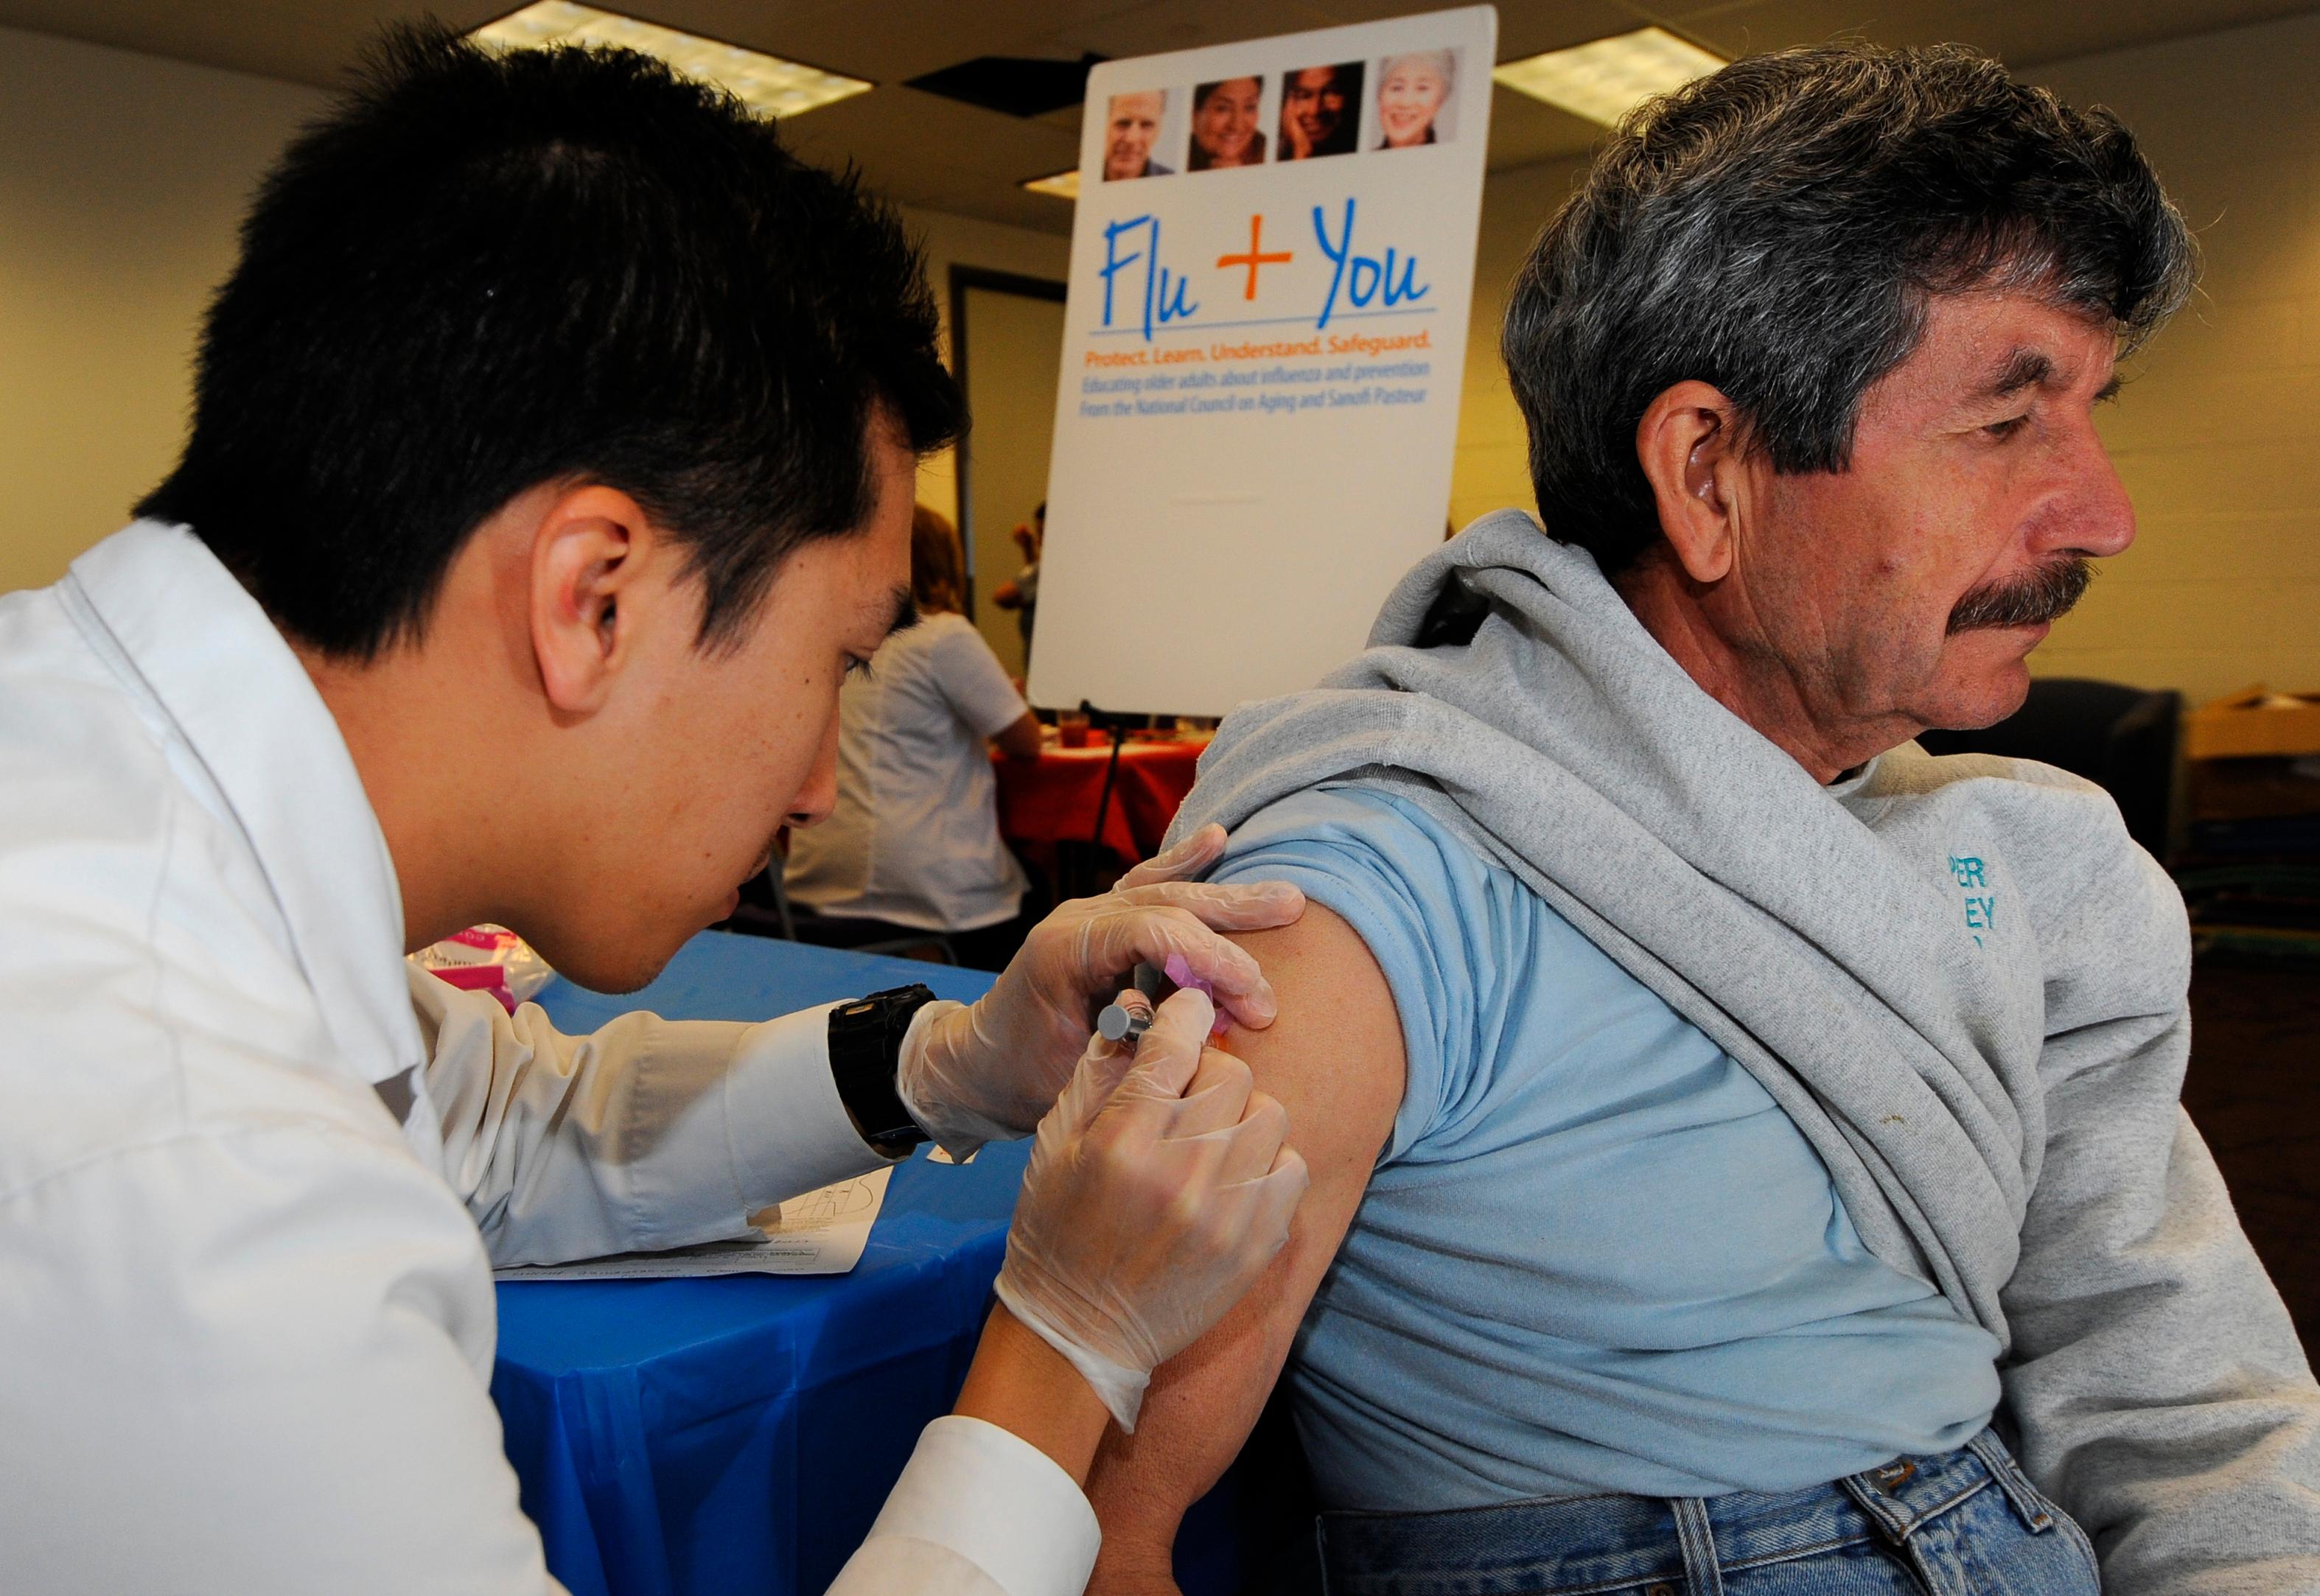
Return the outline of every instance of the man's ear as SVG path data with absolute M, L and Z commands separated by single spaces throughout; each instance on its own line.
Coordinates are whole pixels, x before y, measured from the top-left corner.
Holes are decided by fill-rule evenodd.
M 1685 574 L 1697 584 L 1713 584 L 1729 574 L 1736 561 L 1748 492 L 1746 454 L 1738 412 L 1728 398 L 1708 383 L 1687 380 L 1664 390 L 1648 406 L 1636 430 L 1637 458 L 1653 490 L 1664 537 Z
M 559 493 L 548 503 L 532 532 L 529 569 L 530 636 L 545 695 L 556 712 L 583 717 L 602 708 L 620 672 L 635 652 L 638 627 L 656 594 L 646 573 L 658 545 L 657 532 L 640 506 L 626 493 L 599 485 L 585 485 Z

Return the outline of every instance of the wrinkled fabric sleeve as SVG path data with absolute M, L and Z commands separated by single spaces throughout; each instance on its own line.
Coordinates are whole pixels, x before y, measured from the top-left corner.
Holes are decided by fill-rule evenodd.
M 1079 1487 L 1053 1461 L 1012 1433 L 978 1419 L 951 1415 L 929 1424 L 865 1541 L 830 1588 L 828 1596 L 1079 1596 L 1092 1573 L 1100 1540 L 1096 1518 Z
M 2320 1591 L 2320 1394 L 2280 1299 L 2242 1231 L 2217 1167 L 2178 1101 L 2189 1047 L 2181 903 L 2155 866 L 2139 856 L 2086 903 L 2082 929 L 2146 926 L 2160 959 L 2108 958 L 2099 980 L 2144 978 L 2143 1013 L 2130 1012 L 2133 992 L 2049 991 L 2050 1015 L 2062 1019 L 2043 1053 L 2048 1129 L 2044 1166 L 2025 1219 L 2022 1260 L 2001 1296 L 2014 1340 L 2002 1376 L 2027 1472 L 2087 1529 L 2099 1554 L 2105 1590 L 2117 1596 L 2213 1596 Z
M 632 1012 L 586 1036 L 559 1033 L 536 1004 L 521 1004 L 512 1016 L 487 994 L 461 991 L 413 969 L 412 993 L 429 1055 L 424 1088 L 443 1127 L 440 1174 L 465 1200 L 495 1265 L 562 1262 L 626 1251 L 663 1249 L 747 1234 L 749 1216 L 784 1198 L 877 1168 L 886 1162 L 860 1138 L 837 1093 L 827 1060 L 827 1005 L 757 1024 L 669 1020 Z
M 1299 793 L 1259 812 L 1236 830 L 1210 879 L 1221 883 L 1289 882 L 1348 922 L 1376 960 L 1395 1003 L 1403 1035 L 1406 1073 L 1403 1100 L 1378 1164 L 1390 1165 L 1425 1137 L 1453 1107 L 1479 1091 L 1491 994 L 1486 986 L 1509 935 L 1480 865 L 1418 810 L 1381 793 L 1347 787 L 1323 787 Z

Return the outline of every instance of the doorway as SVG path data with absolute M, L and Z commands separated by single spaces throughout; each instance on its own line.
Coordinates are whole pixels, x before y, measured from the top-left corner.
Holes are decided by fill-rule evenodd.
M 949 286 L 954 371 L 974 421 L 957 463 L 960 531 L 968 567 L 968 613 L 1010 676 L 1022 676 L 1027 670 L 1027 655 L 1017 613 L 990 603 L 991 593 L 1016 577 L 1023 561 L 1011 532 L 1030 519 L 1046 496 L 1065 325 L 1065 283 L 954 265 Z

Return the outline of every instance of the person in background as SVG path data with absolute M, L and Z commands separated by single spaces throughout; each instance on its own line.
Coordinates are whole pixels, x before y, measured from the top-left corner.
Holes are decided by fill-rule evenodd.
M 1455 51 L 1437 50 L 1389 57 L 1381 64 L 1378 94 L 1380 150 L 1427 146 L 1437 141 L 1436 122 L 1455 86 Z
M 1015 527 L 1010 535 L 1027 562 L 1012 580 L 1000 585 L 992 594 L 992 602 L 1000 608 L 1016 612 L 1025 653 L 1025 670 L 1028 674 L 1034 627 L 1040 561 L 1044 542 L 1046 504 L 1043 501 L 1036 509 L 1032 519 Z
M 1242 77 L 1197 86 L 1192 111 L 1192 145 L 1189 165 L 1192 171 L 1262 165 L 1265 158 L 1266 139 L 1258 127 L 1258 113 L 1263 84 L 1257 77 Z
M 1165 113 L 1166 92 L 1160 89 L 1114 95 L 1110 102 L 1105 133 L 1104 181 L 1112 181 L 1173 174 L 1173 169 L 1152 159 L 1151 151 Z
M 1294 160 L 1353 152 L 1355 146 L 1363 66 L 1357 62 L 1305 68 L 1290 74 L 1283 86 L 1279 159 Z
M 911 581 L 920 622 L 891 635 L 840 692 L 837 805 L 826 823 L 793 833 L 784 881 L 790 898 L 845 926 L 847 945 L 929 932 L 943 935 L 968 968 L 1002 968 L 1029 931 L 1020 911 L 1029 881 L 998 831 L 995 777 L 985 742 L 993 741 L 1009 758 L 1036 758 L 1040 748 L 1040 726 L 985 640 L 962 612 L 964 577 L 959 540 L 948 519 L 922 505 L 913 512 Z

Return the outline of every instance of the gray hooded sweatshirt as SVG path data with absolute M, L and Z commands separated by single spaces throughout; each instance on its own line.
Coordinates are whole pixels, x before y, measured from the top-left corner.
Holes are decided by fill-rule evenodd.
M 1324 782 L 1359 779 L 1412 800 L 1531 889 L 1757 1077 L 1819 1151 L 1863 1241 L 1890 1265 L 1927 1280 L 2006 1348 L 2000 1375 L 2027 1471 L 2090 1532 L 2113 1592 L 2320 1592 L 2320 1393 L 2279 1296 L 2243 1235 L 2213 1159 L 2178 1102 L 2189 1051 L 2187 922 L 2180 896 L 2095 785 L 2033 762 L 1895 748 L 1842 801 L 1701 689 L 1647 633 L 1585 552 L 1551 540 L 1526 513 L 1489 516 L 1417 566 L 1386 602 L 1365 652 L 1310 691 L 1242 706 L 1223 723 L 1171 839 L 1212 821 L 1232 827 L 1282 798 Z

